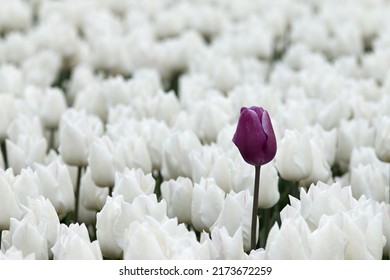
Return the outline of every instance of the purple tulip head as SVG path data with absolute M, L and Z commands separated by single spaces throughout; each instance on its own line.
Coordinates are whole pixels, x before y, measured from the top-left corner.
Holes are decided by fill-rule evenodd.
M 233 137 L 233 142 L 238 148 L 244 160 L 251 165 L 263 165 L 271 161 L 275 156 L 277 148 L 276 139 L 272 125 L 271 120 L 267 111 L 260 107 L 253 106 L 248 108 L 244 107 L 241 108 L 240 115 L 236 131 Z

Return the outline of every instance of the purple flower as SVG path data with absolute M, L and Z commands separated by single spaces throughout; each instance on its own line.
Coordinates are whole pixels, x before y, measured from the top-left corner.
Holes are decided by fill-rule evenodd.
M 275 156 L 277 148 L 276 139 L 268 112 L 260 107 L 253 106 L 249 108 L 243 107 L 241 108 L 240 115 L 236 131 L 233 137 L 233 142 L 238 148 L 244 160 L 251 165 L 263 165 L 271 161 Z

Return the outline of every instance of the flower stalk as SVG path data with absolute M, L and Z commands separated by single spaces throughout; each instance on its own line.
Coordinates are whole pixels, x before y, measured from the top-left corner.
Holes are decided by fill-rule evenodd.
M 79 203 L 80 191 L 80 187 L 82 172 L 83 167 L 82 166 L 78 166 L 77 169 L 77 178 L 76 183 L 75 200 L 75 218 L 76 222 L 78 221 L 79 209 Z
M 251 249 L 255 250 L 256 249 L 256 245 L 257 225 L 257 220 L 258 200 L 259 193 L 260 177 L 261 165 L 255 165 L 255 175 L 254 190 L 253 205 L 252 212 L 251 233 Z

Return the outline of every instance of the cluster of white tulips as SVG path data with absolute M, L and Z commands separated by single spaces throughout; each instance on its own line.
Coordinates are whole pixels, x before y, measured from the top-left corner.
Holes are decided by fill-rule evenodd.
M 257 259 L 382 259 L 390 256 L 390 22 L 390 3 L 384 0 L 304 1 L 278 0 L 141 0 L 0 0 L 0 259 Z M 277 140 L 276 158 L 261 168 L 257 248 L 251 251 L 251 218 L 255 170 L 243 160 L 232 139 L 242 106 L 261 106 L 269 112 Z

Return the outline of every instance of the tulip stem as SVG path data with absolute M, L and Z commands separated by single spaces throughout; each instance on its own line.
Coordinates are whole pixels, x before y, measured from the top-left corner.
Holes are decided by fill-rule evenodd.
M 7 170 L 8 168 L 8 160 L 6 148 L 6 141 L 4 140 L 2 141 L 1 142 L 1 151 L 3 155 L 4 163 L 4 170 Z
M 2 234 L 3 230 L 1 228 L 0 231 L 0 251 L 2 247 Z
M 253 204 L 252 215 L 251 234 L 251 249 L 255 250 L 256 248 L 257 225 L 257 219 L 258 201 L 259 191 L 260 177 L 261 165 L 256 165 L 255 168 L 255 178 L 254 189 Z
M 78 166 L 77 169 L 77 179 L 76 184 L 75 201 L 75 217 L 76 221 L 74 222 L 78 222 L 79 203 L 80 189 L 81 176 L 82 170 L 82 166 Z

